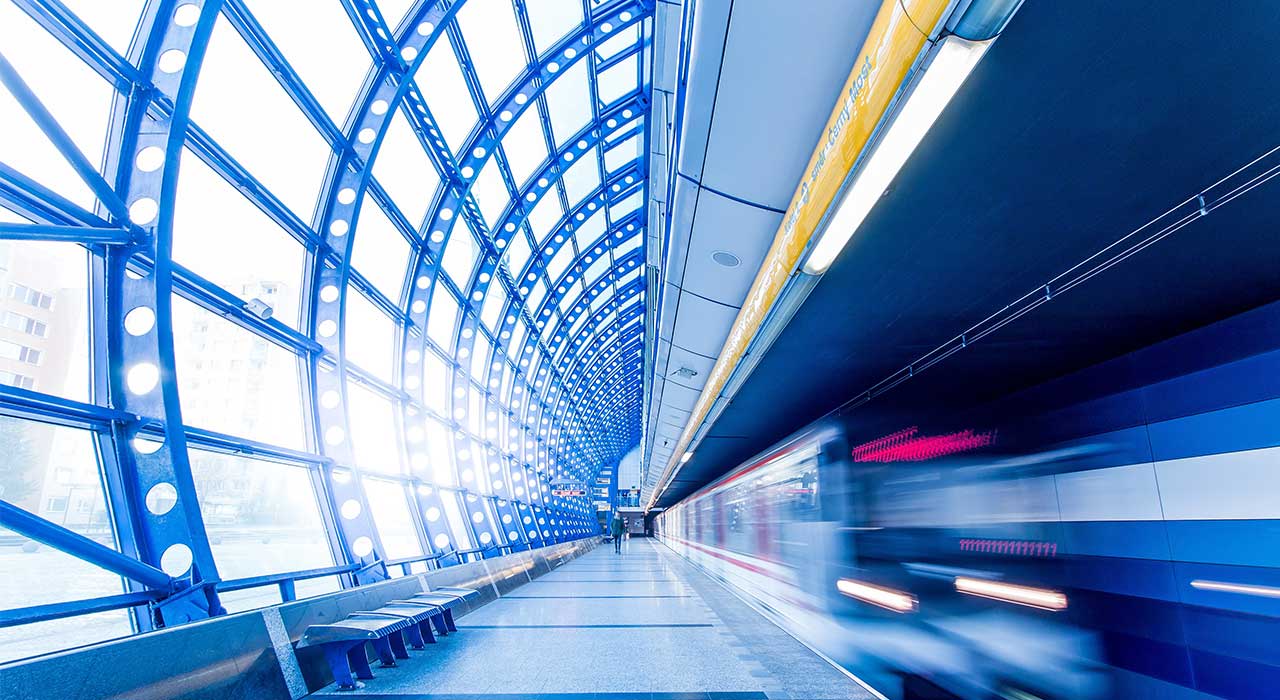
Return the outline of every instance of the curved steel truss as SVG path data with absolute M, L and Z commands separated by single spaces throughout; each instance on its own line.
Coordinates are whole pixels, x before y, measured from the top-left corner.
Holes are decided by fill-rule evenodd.
M 0 479 L 0 533 L 57 553 L 52 559 L 17 563 L 48 581 L 95 571 L 90 601 L 58 591 L 1 605 L 0 661 L 30 623 L 98 613 L 46 650 L 406 573 L 595 534 L 595 507 L 589 498 L 555 495 L 556 484 L 596 484 L 640 438 L 651 0 L 137 0 L 110 4 L 61 0 L 0 0 L 0 113 L 7 117 L 0 155 L 0 429 L 20 458 Z

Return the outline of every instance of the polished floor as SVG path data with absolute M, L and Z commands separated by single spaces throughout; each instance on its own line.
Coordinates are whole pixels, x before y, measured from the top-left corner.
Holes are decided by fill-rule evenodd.
M 420 700 L 703 700 L 810 700 L 871 698 L 860 686 L 659 543 L 636 538 L 618 555 L 606 544 L 458 620 L 459 630 L 396 668 L 374 669 L 377 676 L 351 695 Z M 318 694 L 338 694 L 331 688 Z

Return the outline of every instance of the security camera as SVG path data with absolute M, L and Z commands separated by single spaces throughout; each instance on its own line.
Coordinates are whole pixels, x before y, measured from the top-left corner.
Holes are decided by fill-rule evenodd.
M 243 309 L 264 321 L 271 319 L 275 310 L 270 305 L 258 298 L 254 298 L 244 304 Z

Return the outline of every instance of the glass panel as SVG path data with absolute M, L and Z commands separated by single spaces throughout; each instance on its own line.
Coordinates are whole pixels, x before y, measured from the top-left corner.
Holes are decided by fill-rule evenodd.
M 610 207 L 610 215 L 614 220 L 618 220 L 628 215 L 636 210 L 641 206 L 642 200 L 642 191 L 638 189 L 620 201 Z
M 437 283 L 432 295 L 428 319 L 428 337 L 442 348 L 451 350 L 453 346 L 455 330 L 458 313 L 458 303 L 454 298 L 452 294 L 444 285 Z
M 86 309 L 88 304 L 88 259 L 86 250 L 75 244 L 34 242 L 0 241 L 0 383 L 84 402 L 89 401 L 89 328 Z
M 389 383 L 393 373 L 392 363 L 394 351 L 395 331 L 395 322 L 354 287 L 349 285 L 346 297 L 344 346 L 346 357 L 360 368 Z
M 415 228 L 420 226 L 439 184 L 439 174 L 403 111 L 397 110 L 388 125 L 374 160 L 372 172 L 404 216 Z
M 175 212 L 173 251 L 174 260 L 209 281 L 246 301 L 257 299 L 272 307 L 273 317 L 292 327 L 297 327 L 300 315 L 299 293 L 304 273 L 305 250 L 296 240 L 192 152 L 183 150 Z
M 572 338 L 577 336 L 577 335 L 587 320 L 588 316 L 584 314 L 583 316 L 579 317 L 575 323 L 571 327 L 568 333 L 568 337 Z
M 351 264 L 390 300 L 398 303 L 409 263 L 410 247 L 408 242 L 371 196 L 366 195 L 362 204 L 352 245 Z
M 432 351 L 424 352 L 423 359 L 424 380 L 423 385 L 423 396 L 427 406 L 439 413 L 448 413 L 448 385 L 449 367 L 444 360 L 438 357 Z
M 347 14 L 339 2 L 316 2 L 312 0 L 247 0 L 246 5 L 332 120 L 340 126 L 344 123 L 356 93 L 370 67 L 371 58 Z
M 592 102 L 589 92 L 587 60 L 580 60 L 571 67 L 567 69 L 546 88 L 545 93 L 546 102 L 557 147 L 561 146 L 585 126 L 592 117 Z
M 386 22 L 393 30 L 397 28 L 409 9 L 414 4 L 414 0 L 377 0 L 377 4 Z
M 262 63 L 225 18 L 218 18 L 201 70 L 192 108 L 193 120 L 212 135 L 238 161 L 304 221 L 310 220 L 319 186 L 331 150 Z
M 559 308 L 562 313 L 568 313 L 573 305 L 577 290 L 576 286 L 574 286 L 565 291 L 559 299 Z
M 635 117 L 611 133 L 618 134 L 627 134 L 634 130 L 643 130 L 644 117 Z
M 4 445 L 5 459 L 0 460 L 0 498 L 20 508 L 115 549 L 115 537 L 107 507 L 91 432 L 0 416 L 0 444 Z M 0 610 L 123 593 L 121 577 L 1 527 L 0 540 L 13 546 L 0 547 Z M 120 611 L 0 629 L 0 662 L 130 634 L 132 629 L 127 611 Z
M 340 590 L 341 588 L 341 581 L 335 576 L 327 576 L 318 578 L 295 581 L 295 594 L 298 599 L 302 599 Z
M 558 281 L 564 272 L 573 261 L 574 255 L 571 245 L 564 244 L 548 264 L 547 269 L 549 278 L 554 281 Z
M 591 264 L 584 276 L 584 279 L 589 281 L 589 283 L 593 283 L 601 277 L 608 269 L 610 265 L 610 260 L 606 257 L 601 257 Z
M 535 172 L 548 158 L 548 149 L 542 127 L 542 123 L 537 109 L 529 108 L 514 123 L 503 138 L 502 145 L 515 183 L 519 186 L 523 186 Z
M 613 173 L 640 156 L 643 145 L 639 133 L 616 145 L 605 153 L 605 166 L 607 172 Z
M 517 316 L 517 322 L 513 324 L 511 340 L 509 346 L 513 355 L 517 353 L 522 352 L 521 348 L 523 347 L 525 332 L 525 324 Z
M 220 576 L 224 580 L 326 567 L 334 564 L 309 468 L 190 448 L 189 455 L 202 515 Z
M 469 0 L 457 13 L 457 21 L 463 35 L 473 67 L 482 88 L 490 103 L 496 102 L 505 89 L 527 66 L 524 42 L 510 0 Z
M 252 332 L 175 295 L 172 306 L 175 361 L 183 418 L 186 424 L 293 449 L 304 449 L 302 398 L 297 355 Z
M 506 263 L 509 274 L 518 282 L 522 280 L 522 273 L 528 261 L 531 251 L 527 236 L 522 228 L 511 237 L 506 250 L 507 254 Z
M 219 599 L 227 611 L 231 613 L 257 609 L 282 603 L 279 588 L 275 585 L 264 586 L 241 590 L 220 592 Z
M 501 284 L 495 281 L 488 289 L 481 311 L 481 320 L 490 331 L 496 333 L 500 330 L 502 315 L 507 299 L 507 294 Z
M 510 201 L 510 195 L 506 185 L 503 180 L 497 157 L 491 157 L 482 168 L 473 185 L 471 192 L 477 203 L 485 222 L 491 230 L 497 226 L 500 217 Z
M 473 453 L 470 468 L 474 475 L 475 482 L 470 485 L 472 490 L 477 493 L 483 494 L 487 494 L 491 493 L 489 475 L 486 464 L 487 462 L 487 456 L 484 450 L 477 445 L 477 450 Z M 468 496 L 468 500 L 474 497 Z
M 639 23 L 618 31 L 612 36 L 597 45 L 596 52 L 599 59 L 605 60 L 614 56 L 638 42 L 639 38 Z
M 0 42 L 6 58 L 91 164 L 101 164 L 113 92 L 109 84 L 32 20 L 12 2 L 0 3 Z M 7 90 L 0 86 L 0 151 L 1 161 L 87 209 L 92 209 L 96 198 L 67 162 Z
M 461 220 L 454 228 L 448 239 L 442 258 L 442 265 L 445 271 L 463 293 L 470 289 L 470 280 L 478 255 L 478 245 L 469 225 L 465 220 Z
M 538 0 L 527 7 L 529 23 L 535 47 L 540 55 L 557 43 L 568 33 L 583 23 L 582 4 L 580 0 Z
M 614 250 L 614 254 L 615 260 L 620 259 L 627 253 L 639 247 L 641 242 L 641 236 L 637 234 L 632 236 L 616 246 Z
M 590 249 L 600 238 L 604 234 L 605 226 L 605 218 L 602 212 L 598 210 L 585 221 L 580 224 L 574 233 L 576 243 L 580 252 L 584 252 Z
M 445 541 L 438 535 L 434 543 L 437 548 L 444 549 L 452 548 L 459 550 L 472 549 L 472 541 L 466 520 L 462 514 L 458 500 L 459 494 L 452 491 L 441 491 L 440 495 L 443 507 L 452 536 Z
M 577 207 L 581 201 L 600 187 L 601 181 L 598 163 L 596 158 L 597 148 L 583 154 L 582 158 L 566 170 L 562 178 L 567 199 L 571 209 Z
M 423 60 L 415 77 L 429 108 L 450 148 L 457 152 L 478 120 L 476 109 L 455 55 L 451 39 L 438 41 Z
M 470 395 L 470 404 L 467 417 L 467 425 L 472 433 L 479 434 L 482 432 L 483 413 L 482 403 L 483 399 L 483 390 L 473 386 Z M 475 368 L 473 364 L 473 372 Z
M 488 363 L 491 350 L 491 345 L 486 336 L 482 333 L 477 333 L 474 339 L 474 347 L 472 351 L 471 364 L 471 373 L 475 381 L 483 385 L 487 378 Z
M 448 427 L 434 420 L 428 419 L 426 423 L 427 442 L 432 482 L 440 486 L 452 486 L 457 484 L 456 475 L 453 464 L 453 455 L 452 438 Z
M 389 474 L 401 473 L 400 452 L 396 428 L 398 421 L 394 405 L 390 400 L 354 382 L 348 381 L 347 385 L 348 415 L 354 458 L 357 466 L 362 470 Z
M 597 89 L 600 102 L 606 106 L 637 89 L 638 54 L 632 54 L 600 73 L 597 77 Z
M 418 530 L 409 507 L 405 485 L 399 482 L 370 478 L 365 478 L 363 483 L 371 514 L 383 545 L 385 556 L 389 559 L 396 559 L 418 556 L 423 553 L 418 535 Z
M 107 4 L 99 0 L 61 0 L 69 9 L 95 33 L 104 40 L 121 56 L 127 56 L 130 43 L 147 0 L 115 0 Z
M 532 288 L 528 296 L 527 306 L 531 314 L 537 313 L 542 302 L 546 294 L 546 283 L 540 278 Z
M 552 192 L 547 192 L 529 214 L 527 220 L 536 240 L 540 246 L 544 244 L 556 225 L 564 217 L 564 210 L 559 198 Z

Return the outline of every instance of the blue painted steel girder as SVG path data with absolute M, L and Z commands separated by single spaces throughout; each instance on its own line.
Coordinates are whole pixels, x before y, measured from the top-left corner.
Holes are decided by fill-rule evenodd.
M 412 245 L 429 248 L 369 173 L 374 149 L 366 149 L 361 119 L 371 114 L 394 114 L 397 102 L 377 104 L 387 86 L 408 109 L 427 149 L 449 179 L 431 210 L 439 213 L 448 190 L 461 191 L 457 213 L 480 220 L 463 174 L 467 158 L 485 160 L 474 148 L 458 149 L 465 157 L 457 162 L 447 149 L 431 150 L 432 118 L 411 80 L 411 66 L 403 61 L 403 50 L 387 44 L 386 24 L 368 0 L 347 0 L 348 11 L 370 30 L 366 38 L 380 58 L 357 103 L 369 106 L 366 111 L 355 110 L 345 130 L 334 126 L 240 0 L 226 0 L 226 16 L 336 153 L 320 201 L 329 202 L 350 198 L 342 178 L 351 171 L 364 178 L 349 218 L 339 219 L 320 211 L 313 226 L 302 222 L 212 139 L 188 121 L 191 92 L 213 23 L 223 3 L 212 0 L 194 3 L 202 9 L 195 27 L 179 27 L 172 20 L 175 2 L 150 2 L 144 15 L 145 40 L 138 40 L 133 63 L 124 60 L 64 8 L 49 0 L 15 0 L 103 77 L 128 96 L 111 131 L 108 165 L 115 189 L 96 188 L 107 203 L 118 190 L 124 202 L 135 203 L 143 194 L 158 194 L 157 214 L 144 225 L 104 219 L 72 204 L 12 171 L 0 170 L 0 200 L 39 223 L 10 233 L 107 246 L 131 246 L 129 254 L 108 253 L 106 260 L 96 260 L 94 302 L 103 304 L 104 313 L 94 317 L 95 334 L 108 339 L 95 349 L 94 367 L 113 367 L 112 375 L 99 377 L 95 397 L 128 410 L 57 404 L 24 396 L 22 390 L 0 390 L 7 411 L 97 427 L 103 437 L 105 469 L 123 546 L 146 561 L 170 540 L 186 540 L 196 564 L 189 578 L 199 586 L 217 582 L 202 523 L 194 523 L 197 536 L 169 537 L 179 516 L 199 516 L 184 442 L 189 438 L 206 448 L 231 450 L 291 463 L 321 464 L 329 475 L 322 512 L 334 533 L 332 508 L 342 501 L 333 482 L 355 483 L 348 453 L 323 447 L 324 457 L 183 426 L 174 377 L 170 301 L 174 291 L 293 351 L 309 364 L 312 445 L 326 445 L 327 426 L 321 423 L 319 406 L 327 402 L 324 381 L 345 390 L 347 376 L 398 402 L 410 401 L 405 391 L 346 363 L 344 310 L 348 288 L 357 289 L 410 332 L 422 329 L 408 321 L 408 292 L 390 300 L 347 264 L 352 239 L 330 227 L 341 220 L 350 232 L 367 191 Z M 305 315 L 308 335 L 243 313 L 239 299 L 175 264 L 169 257 L 177 163 L 185 144 L 314 254 Z M 653 10 L 651 4 L 620 2 L 598 9 L 584 31 L 566 38 L 503 98 L 523 105 L 535 103 L 552 69 L 550 62 L 586 37 L 588 47 L 604 35 L 603 23 L 616 17 L 615 29 L 641 20 Z M 563 532 L 586 520 L 587 509 L 577 502 L 554 503 L 546 510 L 516 501 L 482 496 L 497 508 L 539 514 Z M 178 508 L 158 515 L 144 513 L 145 487 L 151 477 L 171 475 L 179 493 Z M 477 102 L 484 117 L 467 143 L 499 142 L 517 112 L 489 111 L 481 98 Z M 322 280 L 340 280 L 336 345 L 316 330 L 327 319 L 319 311 Z M 164 167 L 154 175 L 141 175 L 132 168 L 132 155 L 145 144 L 159 141 L 167 154 Z M 156 327 L 135 337 L 119 333 L 123 314 L 147 302 L 157 315 Z M 188 58 L 175 80 L 155 80 L 152 66 L 161 50 L 182 49 Z M 460 3 L 421 3 L 410 15 L 437 18 L 441 32 L 429 33 L 432 41 L 445 30 Z M 156 366 L 161 379 L 154 391 L 136 391 L 123 371 L 146 365 Z M 203 604 L 181 603 L 188 618 L 220 611 L 211 588 Z M 131 437 L 164 438 L 156 453 L 133 451 Z M 362 532 L 343 522 L 342 538 L 346 544 Z M 139 227 L 156 230 L 157 241 L 147 241 L 135 235 Z M 410 47 L 422 34 L 403 31 L 401 42 Z M 176 605 L 164 609 L 165 621 L 180 619 Z M 372 557 L 381 550 L 374 527 L 366 528 L 374 542 Z M 537 88 L 520 103 L 520 89 L 529 83 Z M 170 130 L 140 129 L 157 122 L 169 123 Z M 532 542 L 541 534 L 533 527 L 524 536 Z M 645 12 L 624 16 L 631 6 L 643 7 Z M 116 220 L 125 212 L 121 206 L 112 206 Z M 582 55 L 594 63 L 594 52 L 587 48 Z M 548 355 L 546 366 L 553 377 L 556 370 Z M 603 118 L 595 104 L 597 132 Z M 131 285 L 136 276 L 152 285 Z M 553 178 L 546 189 L 559 191 Z M 574 425 L 582 425 L 584 417 L 577 414 Z M 509 190 L 516 190 L 504 169 Z M 326 265 L 337 273 L 325 277 Z M 459 52 L 465 64 L 465 41 Z M 521 474 L 533 471 L 516 465 Z M 134 236 L 119 233 L 134 228 Z
M 121 105 L 108 160 L 117 176 L 114 185 L 128 204 L 132 224 L 151 230 L 152 237 L 140 244 L 109 249 L 104 262 L 106 354 L 102 365 L 110 368 L 105 397 L 110 404 L 163 426 L 164 443 L 158 451 L 133 449 L 140 424 L 113 424 L 112 436 L 102 450 L 115 458 L 106 464 L 112 499 L 120 504 L 116 526 L 132 536 L 139 559 L 176 577 L 183 576 L 196 593 L 159 610 L 154 623 L 171 624 L 222 613 L 215 587 L 218 578 L 190 468 L 175 375 L 172 324 L 172 238 L 179 158 L 201 60 L 221 4 L 215 0 L 205 1 L 195 26 L 179 27 L 158 10 L 148 16 L 139 33 L 147 39 L 135 44 L 135 60 L 153 90 L 134 90 L 118 98 Z M 169 510 L 158 513 L 144 506 L 152 488 L 172 488 L 178 497 Z M 162 167 L 150 172 L 135 166 L 135 155 L 153 146 L 166 153 Z M 180 71 L 161 72 L 155 64 L 162 49 L 183 51 L 187 56 Z M 155 322 L 144 332 L 126 332 L 124 320 L 130 314 L 152 314 Z M 167 95 L 173 111 L 160 118 L 150 108 L 153 95 Z M 151 274 L 135 276 L 126 271 L 135 256 L 150 261 Z

